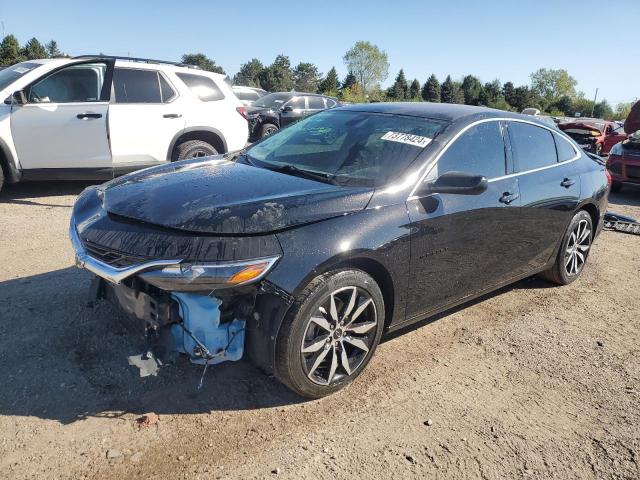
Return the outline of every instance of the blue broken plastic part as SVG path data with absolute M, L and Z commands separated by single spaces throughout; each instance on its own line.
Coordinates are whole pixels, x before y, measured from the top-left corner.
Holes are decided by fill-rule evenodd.
M 213 357 L 208 360 L 197 353 L 200 349 L 197 343 L 178 323 L 171 326 L 171 332 L 174 338 L 176 350 L 189 356 L 192 363 L 204 365 L 205 363 L 216 364 L 225 361 L 237 361 L 243 356 L 245 322 L 234 318 L 231 322 L 220 324 L 220 300 L 214 297 L 189 293 L 179 293 L 175 292 L 171 294 L 179 305 L 179 313 L 187 330 L 205 346 Z

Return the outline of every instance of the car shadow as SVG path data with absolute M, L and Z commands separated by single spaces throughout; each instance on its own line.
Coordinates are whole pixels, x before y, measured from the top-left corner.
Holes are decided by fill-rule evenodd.
M 558 286 L 537 276 L 531 276 L 512 284 L 503 287 L 485 294 L 456 306 L 437 314 L 403 327 L 387 334 L 383 337 L 382 342 L 383 343 L 435 322 L 441 319 L 491 298 L 498 296 L 515 289 L 539 289 L 554 288 Z
M 143 338 L 131 334 L 124 325 L 123 316 L 118 309 L 101 301 L 90 309 L 87 296 L 90 274 L 73 266 L 51 272 L 0 282 L 0 415 L 34 416 L 45 419 L 53 419 L 66 424 L 92 416 L 103 417 L 119 416 L 125 413 L 141 414 L 152 411 L 161 414 L 195 414 L 215 411 L 257 409 L 299 403 L 304 401 L 275 380 L 255 368 L 247 361 L 229 362 L 209 367 L 201 390 L 196 389 L 204 369 L 183 359 L 160 370 L 159 375 L 140 378 L 137 370 L 128 365 L 126 356 L 142 352 Z
M 42 202 L 36 199 L 45 198 L 49 200 L 52 198 L 73 195 L 77 195 L 88 186 L 101 183 L 100 181 L 93 182 L 79 181 L 57 181 L 55 182 L 26 182 L 9 185 L 5 185 L 0 192 L 0 203 L 9 203 L 23 205 L 37 205 L 41 206 L 70 208 L 72 206 L 68 204 Z
M 610 193 L 609 197 L 610 209 L 615 211 L 615 205 L 640 206 L 640 185 L 624 184 L 622 190 L 616 193 Z

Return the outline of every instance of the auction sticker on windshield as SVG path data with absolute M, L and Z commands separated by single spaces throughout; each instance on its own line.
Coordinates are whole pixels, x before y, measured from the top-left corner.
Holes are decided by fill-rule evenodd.
M 398 132 L 389 131 L 382 136 L 381 139 L 384 140 L 402 143 L 415 146 L 420 148 L 424 148 L 431 142 L 431 138 L 422 136 Z

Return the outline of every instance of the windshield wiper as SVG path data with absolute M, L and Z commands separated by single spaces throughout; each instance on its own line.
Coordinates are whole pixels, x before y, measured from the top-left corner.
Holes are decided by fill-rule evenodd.
M 269 167 L 270 170 L 276 171 L 282 173 L 290 174 L 294 175 L 324 182 L 333 183 L 336 177 L 334 174 L 313 171 L 302 169 L 293 165 L 287 164 L 286 165 Z

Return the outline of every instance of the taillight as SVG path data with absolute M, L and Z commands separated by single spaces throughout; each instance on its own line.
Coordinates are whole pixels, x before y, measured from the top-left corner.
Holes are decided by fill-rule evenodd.
M 247 119 L 247 111 L 246 107 L 242 106 L 241 107 L 237 107 L 236 110 L 244 119 Z
M 605 168 L 605 173 L 607 180 L 608 187 L 609 186 L 611 186 L 612 180 L 612 178 L 610 173 L 607 168 L 606 170 Z

